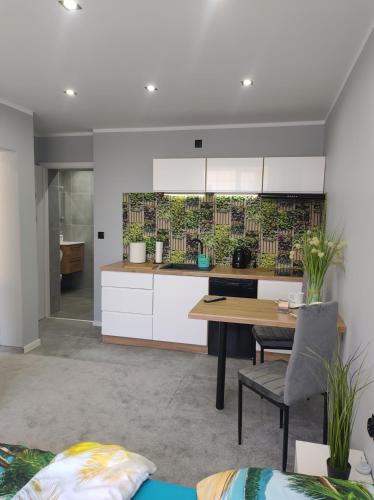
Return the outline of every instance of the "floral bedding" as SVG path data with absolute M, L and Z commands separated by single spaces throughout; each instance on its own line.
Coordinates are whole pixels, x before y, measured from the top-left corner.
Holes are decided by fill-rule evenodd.
M 197 486 L 197 492 L 198 500 L 299 500 L 312 499 L 323 500 L 327 499 L 344 500 L 374 500 L 374 487 L 368 484 L 322 477 L 317 477 L 299 474 L 290 474 L 266 468 L 249 468 L 237 470 L 229 470 L 215 474 L 204 479 Z
M 31 449 L 19 446 L 14 446 L 0 443 L 0 500 L 8 500 L 14 497 L 17 492 L 22 489 L 24 485 L 30 481 L 37 473 L 51 462 L 55 456 L 52 452 L 35 449 Z

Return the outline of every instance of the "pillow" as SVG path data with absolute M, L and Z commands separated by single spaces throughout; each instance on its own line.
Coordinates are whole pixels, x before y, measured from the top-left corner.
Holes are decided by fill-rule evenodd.
M 82 442 L 71 447 L 55 457 L 49 465 L 40 471 L 13 497 L 18 500 L 34 499 L 47 500 L 54 498 L 61 500 L 122 499 L 126 500 L 132 498 L 140 486 L 150 475 L 156 471 L 156 466 L 143 456 L 130 452 L 117 445 L 104 445 L 93 442 Z
M 325 498 L 340 498 L 365 499 L 374 498 L 374 486 L 351 481 L 346 481 L 329 478 L 310 476 L 298 474 L 289 474 L 270 469 L 250 468 L 237 470 L 228 470 L 208 477 L 198 483 L 197 489 L 198 500 L 286 500 Z

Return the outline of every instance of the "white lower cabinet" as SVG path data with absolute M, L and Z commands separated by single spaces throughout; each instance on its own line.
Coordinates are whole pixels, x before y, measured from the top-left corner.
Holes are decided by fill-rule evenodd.
M 258 299 L 275 300 L 288 300 L 288 294 L 293 293 L 302 292 L 302 283 L 300 282 L 276 281 L 266 280 L 258 280 Z
M 134 289 L 110 287 L 102 287 L 102 307 L 103 311 L 117 312 L 152 315 L 153 303 L 153 290 Z
M 114 312 L 102 312 L 102 335 L 152 340 L 152 316 L 148 316 L 137 314 L 130 314 Z
M 102 274 L 102 336 L 108 336 L 141 339 L 152 340 L 153 289 L 153 274 L 122 272 L 110 272 L 104 271 Z
M 153 339 L 159 341 L 191 344 L 205 346 L 207 345 L 207 322 L 202 320 L 192 320 L 188 319 L 188 313 L 192 308 L 203 296 L 208 294 L 209 280 L 207 277 L 182 276 L 168 275 L 154 275 L 154 305 L 153 328 Z

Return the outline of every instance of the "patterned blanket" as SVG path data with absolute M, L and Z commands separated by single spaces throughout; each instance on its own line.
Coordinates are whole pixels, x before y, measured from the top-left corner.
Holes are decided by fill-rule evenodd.
M 327 499 L 342 500 L 374 500 L 374 490 L 373 486 L 352 481 L 348 481 L 329 478 L 287 473 L 265 468 L 249 468 L 245 469 L 224 471 L 205 478 L 197 486 L 197 492 L 198 500 L 299 500 L 312 499 L 323 500 Z
M 36 449 L 31 449 L 19 446 L 13 446 L 0 443 L 0 500 L 9 500 L 38 472 L 49 464 L 55 456 L 52 452 L 44 451 Z

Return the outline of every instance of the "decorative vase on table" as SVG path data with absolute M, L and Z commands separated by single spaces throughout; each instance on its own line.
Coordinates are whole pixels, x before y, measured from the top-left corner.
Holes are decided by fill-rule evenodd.
M 323 224 L 305 232 L 299 242 L 295 244 L 293 249 L 290 254 L 290 258 L 302 261 L 305 273 L 308 279 L 307 303 L 309 304 L 317 302 L 321 302 L 321 293 L 325 276 L 328 269 L 331 265 L 338 265 L 343 263 L 343 250 L 345 243 L 335 233 L 330 236 L 326 235 L 325 221 Z
M 337 468 L 332 465 L 332 462 L 331 457 L 327 459 L 327 469 L 328 477 L 336 479 L 347 480 L 348 480 L 350 475 L 351 470 L 351 466 L 348 462 L 344 469 Z
M 322 290 L 320 286 L 319 285 L 312 282 L 308 282 L 307 295 L 307 302 L 308 304 L 317 303 L 322 301 Z

